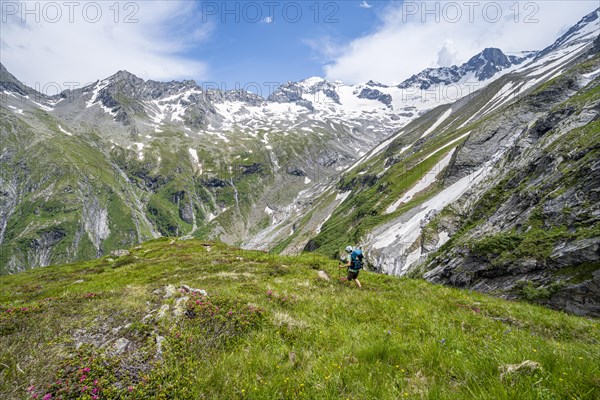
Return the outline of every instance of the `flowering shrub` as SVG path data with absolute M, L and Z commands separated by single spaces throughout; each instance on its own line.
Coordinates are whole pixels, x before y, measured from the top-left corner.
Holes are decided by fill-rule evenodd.
M 128 363 L 117 357 L 112 357 L 100 353 L 92 347 L 82 346 L 75 355 L 62 361 L 53 382 L 40 387 L 30 386 L 27 391 L 31 399 L 56 399 L 67 400 L 74 399 L 97 400 L 109 398 L 135 398 L 139 389 L 147 383 L 144 376 L 129 376 L 128 371 L 123 369 L 123 365 Z M 135 366 L 130 367 L 140 369 Z
M 295 304 L 297 301 L 297 296 L 294 295 L 280 294 L 271 290 L 269 290 L 265 293 L 269 300 L 277 303 L 283 306 Z
M 260 308 L 250 305 L 248 305 L 241 301 L 232 299 L 215 297 L 208 298 L 197 294 L 192 294 L 191 299 L 187 301 L 186 316 L 205 331 L 206 336 L 202 339 L 212 340 L 221 339 L 229 340 L 259 325 L 263 319 L 264 311 Z
M 84 399 L 98 400 L 105 397 L 107 387 L 112 389 L 110 379 L 114 374 L 113 368 L 101 358 L 93 354 L 89 351 L 81 350 L 77 355 L 71 358 L 64 360 L 59 370 L 57 379 L 43 388 L 36 388 L 32 386 L 27 389 L 31 398 L 38 399 Z
M 0 307 L 0 319 L 6 319 L 18 316 L 22 316 L 29 313 L 41 310 L 40 304 L 28 307 Z
M 0 306 L 0 335 L 8 334 L 13 331 L 22 323 L 28 319 L 31 315 L 40 311 L 45 307 L 41 304 L 35 304 L 24 307 L 4 307 Z

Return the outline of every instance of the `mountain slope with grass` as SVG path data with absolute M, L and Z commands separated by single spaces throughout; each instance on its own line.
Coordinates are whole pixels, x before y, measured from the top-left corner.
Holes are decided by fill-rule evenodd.
M 0 173 L 0 273 L 12 273 L 29 268 L 70 261 L 88 259 L 159 236 L 192 235 L 236 243 L 269 225 L 279 209 L 298 199 L 320 191 L 339 170 L 353 159 L 356 145 L 368 146 L 374 138 L 350 133 L 338 124 L 286 131 L 265 127 L 244 135 L 232 127 L 229 138 L 211 133 L 190 133 L 188 123 L 167 118 L 157 126 L 149 117 L 148 102 L 170 108 L 151 96 L 175 97 L 196 108 L 211 109 L 206 96 L 218 96 L 218 92 L 196 93 L 189 83 L 169 83 L 145 82 L 131 74 L 120 72 L 105 81 L 51 98 L 25 87 L 2 66 L 0 83 L 4 91 L 0 97 L 0 155 L 2 162 Z
M 50 398 L 76 399 L 197 398 L 262 399 L 312 398 L 385 399 L 409 398 L 468 399 L 598 398 L 599 390 L 600 327 L 597 322 L 532 305 L 435 285 L 422 281 L 365 272 L 361 275 L 364 291 L 335 278 L 339 275 L 335 261 L 316 254 L 287 257 L 236 248 L 217 243 L 165 238 L 148 242 L 115 256 L 81 263 L 41 268 L 0 278 L 0 396 L 5 399 Z M 317 278 L 317 270 L 325 270 L 333 279 L 328 281 Z

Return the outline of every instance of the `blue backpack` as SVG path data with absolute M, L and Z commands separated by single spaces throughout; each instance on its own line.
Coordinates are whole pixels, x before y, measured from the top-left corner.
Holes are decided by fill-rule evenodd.
M 351 265 L 350 269 L 357 271 L 362 269 L 364 264 L 363 261 L 363 254 L 361 250 L 360 249 L 356 249 L 352 252 L 351 257 Z

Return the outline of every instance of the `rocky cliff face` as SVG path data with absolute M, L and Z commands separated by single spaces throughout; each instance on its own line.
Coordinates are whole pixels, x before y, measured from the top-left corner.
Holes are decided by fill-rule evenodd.
M 364 157 L 344 174 L 337 187 L 344 195 L 344 200 L 332 213 L 305 248 L 333 255 L 348 242 L 362 245 L 372 267 L 383 273 L 424 277 L 431 281 L 484 291 L 511 298 L 525 298 L 584 315 L 598 315 L 598 225 L 598 166 L 600 57 L 595 50 L 597 19 L 587 16 L 582 21 L 591 21 L 592 26 L 582 23 L 549 51 L 496 80 L 487 87 L 450 105 L 442 105 L 413 121 Z
M 584 53 L 559 77 L 537 88 L 508 107 L 485 116 L 468 131 L 466 140 L 450 155 L 445 169 L 435 167 L 422 178 L 427 183 L 412 191 L 414 196 L 429 191 L 435 195 L 411 208 L 410 197 L 404 196 L 405 212 L 370 231 L 365 243 L 373 264 L 383 272 L 424 277 L 430 281 L 488 292 L 510 298 L 526 298 L 583 315 L 600 316 L 600 294 L 598 290 L 600 206 L 598 193 L 600 144 L 600 56 Z M 388 208 L 393 214 L 401 203 Z
M 422 276 L 431 281 L 492 293 L 509 298 L 525 298 L 582 315 L 599 316 L 600 312 L 599 272 L 600 264 L 600 199 L 597 186 L 600 179 L 600 78 L 600 56 L 584 52 L 578 60 L 574 60 L 565 73 L 536 89 L 503 111 L 499 110 L 481 121 L 455 151 L 441 179 L 444 189 L 434 197 L 371 232 L 366 246 L 371 249 L 372 262 L 384 272 Z
M 545 104 L 551 110 L 535 119 L 522 130 L 491 172 L 489 181 L 434 218 L 424 229 L 424 235 L 435 241 L 441 233 L 451 238 L 423 264 L 424 277 L 431 281 L 495 293 L 510 298 L 524 297 L 583 315 L 600 316 L 599 270 L 600 266 L 600 194 L 597 183 L 600 179 L 600 80 L 586 84 L 581 75 L 600 70 L 600 56 L 595 58 L 532 94 L 521 106 L 521 110 L 513 109 L 511 114 L 532 112 Z M 448 178 L 459 172 L 464 166 L 477 162 L 470 156 L 485 144 L 474 138 L 467 141 L 456 155 L 457 164 L 448 171 Z

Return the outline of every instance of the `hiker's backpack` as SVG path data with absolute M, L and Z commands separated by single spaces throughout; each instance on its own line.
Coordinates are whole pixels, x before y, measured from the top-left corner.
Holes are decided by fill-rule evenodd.
M 352 252 L 351 257 L 351 268 L 354 270 L 358 270 L 362 269 L 364 264 L 363 261 L 363 254 L 361 250 L 360 249 L 356 249 Z

